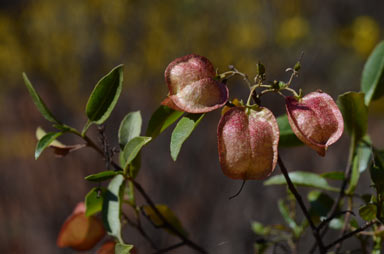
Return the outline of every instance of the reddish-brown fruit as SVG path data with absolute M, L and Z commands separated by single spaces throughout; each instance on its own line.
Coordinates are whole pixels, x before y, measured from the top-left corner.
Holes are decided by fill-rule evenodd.
M 334 100 L 327 94 L 321 91 L 313 92 L 305 96 L 298 101 L 293 97 L 286 97 L 286 108 L 289 122 L 292 129 L 296 136 L 304 143 L 316 151 L 319 155 L 324 156 L 328 147 L 340 138 L 344 129 L 344 123 L 342 115 Z
M 98 250 L 96 253 L 97 254 L 115 254 L 115 247 L 116 243 L 113 241 L 108 241 L 104 243 L 103 244 Z
M 87 217 L 85 214 L 85 206 L 83 202 L 80 202 L 76 207 L 71 215 L 67 219 L 64 223 L 60 231 L 57 241 L 57 245 L 60 247 L 69 247 L 76 250 L 88 250 L 94 247 L 105 235 L 105 231 L 102 222 L 94 216 Z
M 218 144 L 219 160 L 224 174 L 233 179 L 264 179 L 272 173 L 277 163 L 278 153 L 279 129 L 275 118 L 271 111 L 266 108 L 261 107 L 255 110 L 242 107 L 233 107 L 223 115 L 219 123 L 217 132 L 218 138 Z
M 202 113 L 211 111 L 223 106 L 228 101 L 228 89 L 225 84 L 221 83 L 214 79 L 215 75 L 215 69 L 209 60 L 202 56 L 191 54 L 174 60 L 174 61 L 169 64 L 165 71 L 165 80 L 169 89 L 169 97 L 177 107 L 183 111 L 191 113 Z

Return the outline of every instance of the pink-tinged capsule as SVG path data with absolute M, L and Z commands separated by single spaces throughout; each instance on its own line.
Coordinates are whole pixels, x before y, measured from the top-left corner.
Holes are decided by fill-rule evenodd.
M 81 201 L 76 207 L 71 215 L 67 219 L 62 226 L 59 235 L 57 239 L 57 245 L 62 248 L 67 247 L 80 251 L 92 249 L 104 236 L 105 232 L 102 222 L 97 218 L 93 216 L 86 217 L 85 212 L 85 204 Z
M 324 156 L 329 146 L 337 141 L 342 135 L 344 128 L 344 123 L 342 115 L 338 107 L 332 98 L 327 94 L 321 91 L 317 91 L 309 94 L 298 100 L 293 97 L 286 97 L 286 108 L 289 122 L 292 129 L 296 136 L 304 143 L 316 151 L 319 155 Z
M 191 113 L 203 113 L 211 111 L 221 107 L 227 102 L 229 96 L 228 89 L 225 84 L 221 83 L 215 79 L 215 69 L 209 60 L 202 56 L 192 54 L 173 60 L 168 66 L 165 71 L 165 80 L 169 89 L 169 97 L 175 105 L 175 106 L 183 111 Z
M 250 179 L 264 179 L 272 173 L 276 165 L 278 156 L 278 152 L 279 130 L 276 119 L 273 114 L 269 109 L 261 107 L 257 109 L 247 109 L 244 107 L 233 107 L 223 115 L 219 123 L 217 132 L 218 138 L 218 148 L 220 164 L 224 174 L 230 178 L 247 180 Z

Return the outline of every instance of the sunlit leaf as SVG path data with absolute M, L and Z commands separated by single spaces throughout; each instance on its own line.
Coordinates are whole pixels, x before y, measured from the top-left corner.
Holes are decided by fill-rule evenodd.
M 132 245 L 124 244 L 120 243 L 116 243 L 115 248 L 115 254 L 130 254 L 132 249 L 135 247 Z
M 291 180 L 295 185 L 300 186 L 307 187 L 311 187 L 332 191 L 338 191 L 338 188 L 333 187 L 329 185 L 325 179 L 321 176 L 317 174 L 309 172 L 296 171 L 294 172 L 289 173 L 289 176 Z M 286 180 L 282 174 L 271 177 L 268 180 L 264 182 L 264 185 L 281 185 L 286 184 Z
M 338 105 L 343 115 L 345 126 L 349 133 L 355 135 L 356 141 L 360 140 L 365 134 L 367 129 L 368 113 L 368 109 L 364 102 L 364 94 L 355 92 L 346 92 L 338 97 Z
M 48 133 L 39 140 L 36 147 L 35 152 L 35 159 L 39 159 L 38 158 L 45 149 L 55 140 L 63 134 L 63 132 L 52 132 Z
M 24 82 L 31 96 L 34 103 L 38 109 L 41 114 L 49 121 L 55 123 L 60 124 L 60 123 L 53 115 L 49 110 L 42 99 L 41 98 L 36 91 L 25 73 L 23 73 L 23 76 Z
M 128 167 L 131 163 L 136 157 L 144 145 L 151 141 L 152 138 L 150 137 L 139 136 L 132 139 L 125 145 L 123 152 L 123 161 L 125 162 L 124 169 L 127 169 Z
M 146 136 L 149 136 L 153 138 L 157 137 L 160 134 L 178 119 L 182 116 L 184 112 L 180 111 L 177 111 L 166 106 L 161 105 L 155 112 L 154 112 L 150 119 L 146 133 Z
M 91 216 L 101 211 L 102 209 L 103 200 L 103 196 L 105 192 L 105 188 L 92 188 L 85 197 L 85 202 L 86 210 L 85 212 L 86 216 Z
M 292 130 L 288 120 L 288 118 L 286 114 L 283 115 L 278 117 L 277 120 L 280 132 L 279 145 L 281 147 L 291 147 L 295 146 L 304 145 L 303 144 L 297 137 Z
M 97 83 L 88 100 L 86 107 L 86 114 L 88 118 L 88 122 L 84 128 L 82 133 L 85 133 L 87 129 L 92 123 L 101 124 L 109 117 L 117 102 L 121 92 L 123 79 L 123 65 L 119 65 L 113 69 Z
M 177 158 L 181 148 L 183 144 L 186 140 L 192 133 L 193 131 L 200 122 L 204 116 L 204 114 L 189 114 L 180 119 L 172 133 L 170 145 L 171 157 L 175 162 Z
M 264 225 L 259 222 L 255 221 L 253 221 L 251 225 L 252 229 L 252 230 L 255 234 L 262 235 L 266 235 L 270 232 L 270 228 L 269 226 L 265 227 Z
M 159 211 L 162 216 L 174 227 L 177 231 L 185 236 L 187 236 L 187 234 L 178 218 L 176 216 L 168 206 L 160 204 L 156 205 L 156 207 Z M 145 216 L 147 216 L 154 225 L 154 226 L 159 227 L 164 227 L 164 224 L 162 220 L 150 206 L 144 206 L 143 205 L 142 210 Z M 165 228 L 169 233 L 173 234 L 175 233 L 170 230 L 166 228 Z
M 142 123 L 142 119 L 140 111 L 134 111 L 136 112 L 131 112 L 126 115 L 122 121 L 119 128 L 118 137 L 119 143 L 121 148 L 123 149 L 128 142 L 135 137 L 136 137 L 140 135 Z
M 377 45 L 369 57 L 365 64 L 362 75 L 361 85 L 361 89 L 365 94 L 365 105 L 369 105 L 371 101 L 380 98 L 384 93 L 384 41 L 383 41 Z
M 371 221 L 375 219 L 376 217 L 377 209 L 376 205 L 372 204 L 366 204 L 359 208 L 359 213 L 360 217 L 366 221 Z
M 103 171 L 98 173 L 89 175 L 85 177 L 85 180 L 98 182 L 107 180 L 112 178 L 118 174 L 122 173 L 121 172 L 113 171 Z
M 346 193 L 350 194 L 354 194 L 353 193 L 358 184 L 359 179 L 360 177 L 360 173 L 367 169 L 369 165 L 371 158 L 372 153 L 371 142 L 369 136 L 366 136 L 361 139 L 356 146 L 356 150 L 353 158 L 352 165 L 352 170 L 351 177 L 349 183 L 349 185 L 346 191 Z
M 104 225 L 109 235 L 115 237 L 120 243 L 124 243 L 121 236 L 121 222 L 120 220 L 121 210 L 122 192 L 125 181 L 123 176 L 119 174 L 114 177 L 110 182 L 107 189 L 104 194 L 103 197 L 102 216 Z

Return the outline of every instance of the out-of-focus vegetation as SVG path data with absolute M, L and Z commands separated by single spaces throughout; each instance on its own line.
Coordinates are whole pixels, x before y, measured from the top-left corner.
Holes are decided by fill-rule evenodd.
M 28 216 L 22 213 L 22 207 L 30 203 L 20 204 L 25 189 L 33 197 L 37 196 L 41 176 L 36 172 L 46 164 L 32 164 L 33 152 L 35 144 L 34 127 L 43 121 L 35 109 L 22 84 L 21 72 L 25 71 L 54 112 L 62 118 L 80 117 L 68 120 L 80 125 L 85 122 L 80 114 L 84 109 L 87 96 L 102 73 L 121 63 L 125 64 L 124 87 L 120 108 L 120 116 L 132 109 L 142 109 L 147 118 L 166 94 L 163 73 L 168 63 L 175 58 L 190 53 L 205 55 L 223 72 L 230 63 L 245 73 L 254 74 L 256 64 L 260 59 L 266 66 L 269 72 L 286 79 L 282 69 L 293 64 L 304 50 L 304 56 L 301 76 L 297 81 L 309 91 L 319 87 L 334 95 L 359 87 L 359 79 L 364 61 L 377 42 L 384 37 L 384 18 L 382 14 L 384 2 L 380 0 L 368 1 L 352 0 L 332 1 L 230 0 L 226 1 L 168 0 L 149 1 L 123 0 L 56 0 L 12 1 L 0 1 L 0 167 L 4 177 L 0 182 L 0 191 L 9 197 L 1 198 L 0 221 L 7 220 L 6 232 L 0 232 L 0 249 L 23 253 L 25 247 L 8 247 L 23 238 L 27 245 L 31 245 L 32 240 L 28 238 L 32 231 L 22 231 L 20 223 L 28 225 Z M 50 196 L 44 193 L 41 205 L 51 213 L 57 212 L 64 204 L 58 207 L 48 202 Z M 39 239 L 39 243 L 51 242 L 46 247 L 35 251 L 56 253 L 53 237 L 45 240 Z M 383 113 L 384 106 L 383 101 L 372 108 L 371 113 Z M 78 170 L 88 166 L 84 165 L 71 165 Z M 41 212 L 36 198 L 35 213 Z M 243 253 L 242 249 L 232 249 L 232 253 Z M 67 202 L 72 202 L 76 196 L 67 197 Z M 44 232 L 46 225 L 35 231 Z M 61 189 L 53 190 L 47 187 L 54 193 L 60 193 Z M 60 226 L 60 219 L 51 223 Z M 75 177 L 68 177 L 67 181 L 74 181 Z M 17 177 L 28 180 L 19 182 Z M 55 225 L 49 234 L 55 233 Z M 76 185 L 81 191 L 87 191 Z M 69 170 L 63 168 L 54 170 Z M 215 234 L 213 229 L 209 232 Z

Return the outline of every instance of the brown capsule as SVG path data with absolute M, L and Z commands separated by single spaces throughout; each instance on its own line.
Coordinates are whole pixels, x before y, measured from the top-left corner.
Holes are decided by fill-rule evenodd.
M 327 94 L 321 91 L 317 91 L 309 94 L 298 100 L 293 97 L 286 97 L 286 108 L 289 122 L 292 129 L 296 136 L 304 143 L 316 151 L 319 155 L 324 156 L 328 147 L 340 138 L 344 129 L 344 123 L 342 115 L 334 100 Z
M 169 89 L 169 97 L 178 109 L 191 113 L 202 113 L 211 111 L 221 107 L 225 104 L 228 99 L 228 89 L 225 84 L 221 83 L 214 79 L 215 75 L 216 75 L 214 67 L 208 59 L 202 56 L 191 54 L 174 60 L 174 61 L 169 64 L 165 71 L 165 80 Z
M 218 144 L 219 160 L 224 174 L 233 179 L 264 179 L 272 173 L 277 163 L 278 153 L 279 129 L 275 118 L 273 114 L 269 109 L 261 107 L 257 109 L 247 109 L 244 107 L 234 107 L 227 111 L 222 117 L 219 123 L 217 132 L 218 138 Z
M 76 207 L 71 215 L 67 219 L 64 223 L 60 231 L 59 235 L 57 239 L 57 245 L 62 248 L 65 247 L 69 247 L 76 250 L 88 250 L 93 248 L 105 235 L 105 231 L 102 222 L 97 218 L 93 216 L 86 217 L 85 212 L 85 204 L 81 201 Z

